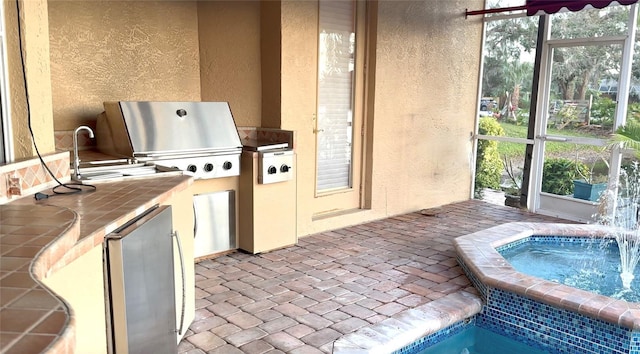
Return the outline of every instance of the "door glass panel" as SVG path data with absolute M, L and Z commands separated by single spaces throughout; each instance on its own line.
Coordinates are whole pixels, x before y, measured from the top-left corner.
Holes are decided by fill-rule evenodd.
M 549 96 L 549 104 L 547 114 L 547 135 L 559 135 L 585 138 L 606 139 L 613 131 L 616 95 L 617 89 L 612 88 L 611 83 L 617 83 L 622 50 L 622 45 L 591 45 L 559 48 L 553 49 L 552 54 L 551 84 Z
M 6 159 L 6 154 L 4 146 L 5 136 L 5 131 L 3 115 L 1 108 L 0 109 L 0 165 L 1 165 L 7 162 Z
M 639 153 L 633 149 L 624 149 L 622 155 L 621 170 L 624 170 L 629 171 L 632 165 L 637 164 L 638 164 L 638 168 L 640 168 L 640 153 Z
M 6 51 L 6 38 L 4 18 L 4 3 L 0 3 L 0 164 L 11 162 L 13 160 L 11 130 L 8 94 L 8 77 L 6 73 L 7 64 Z
M 350 188 L 352 171 L 352 139 L 355 48 L 355 12 L 354 3 L 349 1 L 319 1 L 319 24 L 320 28 L 319 43 L 318 92 L 317 125 L 317 191 L 322 192 L 332 190 Z
M 479 105 L 479 116 L 484 117 L 492 117 L 499 121 L 503 127 L 503 135 L 510 137 L 526 138 L 530 108 L 533 72 L 538 24 L 538 17 L 522 17 L 491 21 L 486 24 L 485 44 L 483 53 L 484 57 L 482 85 L 482 95 Z M 487 135 L 495 135 L 493 131 Z
M 485 8 L 499 8 L 504 7 L 521 6 L 525 5 L 526 1 L 527 0 L 487 0 L 486 3 Z
M 546 140 L 545 144 L 541 188 L 541 192 L 581 200 L 597 201 L 601 192 L 605 189 L 609 171 L 611 154 L 603 142 L 608 139 L 613 131 L 616 103 L 616 89 L 610 89 L 609 82 L 617 82 L 621 60 L 622 46 L 617 44 L 610 45 L 588 45 L 554 48 L 551 53 L 551 70 L 548 109 L 546 113 L 546 136 L 556 137 L 563 141 Z
M 636 49 L 636 53 L 632 62 L 630 84 L 629 89 L 627 109 L 625 119 L 625 123 L 629 126 L 633 125 L 640 126 L 640 55 L 638 55 L 638 49 Z M 636 148 L 640 152 L 640 132 L 636 129 L 626 129 L 627 133 L 624 135 L 628 138 L 639 143 Z M 623 161 L 623 164 L 633 160 L 637 160 L 637 157 L 630 151 L 626 151 Z M 640 48 L 640 39 L 636 35 L 635 48 Z M 614 82 L 615 86 L 617 87 L 617 82 Z M 617 91 L 613 93 L 617 95 Z
M 491 140 L 479 139 L 476 154 L 477 155 L 474 194 L 474 198 L 480 199 L 497 204 L 503 204 L 511 206 L 517 206 L 521 192 L 526 144 Z
M 559 142 L 547 142 L 543 170 L 542 185 L 541 192 L 585 200 L 597 201 L 600 193 L 605 190 L 608 178 L 611 154 L 607 148 L 589 145 L 582 145 Z M 594 191 L 589 190 L 593 187 Z
M 626 35 L 630 6 L 617 6 L 611 5 L 603 9 L 587 9 L 577 12 L 560 12 L 553 15 L 552 21 L 551 39 L 557 39 L 590 38 L 597 37 Z

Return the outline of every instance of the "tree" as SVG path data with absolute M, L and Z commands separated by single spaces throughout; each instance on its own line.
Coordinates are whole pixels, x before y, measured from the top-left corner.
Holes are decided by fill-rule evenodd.
M 516 120 L 515 111 L 519 106 L 521 91 L 522 87 L 527 83 L 532 83 L 533 68 L 533 64 L 528 62 L 511 62 L 505 78 L 506 86 L 508 87 L 512 87 L 512 91 L 511 95 L 508 95 L 513 110 L 509 113 L 513 116 L 509 116 L 512 120 Z
M 523 59 L 523 55 L 531 55 L 535 49 L 537 26 L 537 17 L 527 17 L 488 22 L 485 41 L 483 84 L 483 96 L 489 96 L 506 98 L 505 93 L 521 91 L 527 79 L 531 82 L 532 70 L 532 65 L 525 66 Z M 519 94 L 511 96 L 519 100 Z
M 526 61 L 524 55 L 533 55 L 537 38 L 538 16 L 515 18 L 487 22 L 485 42 L 483 82 L 482 92 L 484 96 L 497 96 L 504 97 L 505 92 L 516 92 L 514 82 L 509 77 L 518 64 Z M 620 45 L 592 45 L 579 47 L 556 48 L 553 53 L 552 87 L 554 96 L 563 100 L 585 99 L 589 88 L 598 87 L 600 80 L 607 78 L 617 79 L 622 49 Z M 562 38 L 589 38 L 625 34 L 629 10 L 629 6 L 610 6 L 601 10 L 585 10 L 577 12 L 561 12 L 551 16 L 551 37 L 555 39 Z M 634 74 L 634 78 L 640 78 L 640 58 Z M 488 1 L 490 7 L 502 6 L 500 1 Z M 529 90 L 527 86 L 520 86 L 521 90 Z
M 600 80 L 604 78 L 617 78 L 623 48 L 619 45 L 589 45 L 565 48 L 556 48 L 553 52 L 553 63 L 552 80 L 558 97 L 565 100 L 584 100 L 589 87 L 598 87 Z M 552 16 L 551 31 L 551 38 L 589 38 L 623 34 L 627 32 L 625 26 L 628 16 L 629 6 L 611 6 L 601 10 L 585 10 L 577 12 L 569 12 L 559 13 Z

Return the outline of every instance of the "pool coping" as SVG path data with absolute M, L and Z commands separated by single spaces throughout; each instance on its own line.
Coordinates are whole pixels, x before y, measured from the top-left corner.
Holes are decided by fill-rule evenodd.
M 630 302 L 615 299 L 517 272 L 495 249 L 508 244 L 532 236 L 595 237 L 606 237 L 608 228 L 600 225 L 513 222 L 493 227 L 467 235 L 459 237 L 454 240 L 454 246 L 460 260 L 469 271 L 486 287 L 496 288 L 515 293 L 539 302 L 601 320 L 633 330 L 640 330 L 640 303 Z
M 363 353 L 372 354 L 384 354 L 393 353 L 407 346 L 428 335 L 478 314 L 481 310 L 483 305 L 481 298 L 474 294 L 464 291 L 459 291 L 414 308 L 408 309 L 376 324 L 365 327 L 344 336 L 335 341 L 333 345 L 333 354 L 359 354 Z

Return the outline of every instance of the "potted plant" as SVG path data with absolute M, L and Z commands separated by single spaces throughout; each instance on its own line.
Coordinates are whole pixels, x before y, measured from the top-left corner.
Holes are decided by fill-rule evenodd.
M 601 195 L 607 188 L 607 181 L 608 177 L 606 173 L 597 173 L 595 170 L 601 160 L 608 171 L 609 163 L 604 157 L 601 156 L 588 167 L 584 164 L 578 161 L 576 156 L 576 169 L 577 175 L 581 177 L 580 179 L 573 180 L 574 189 L 573 192 L 573 197 L 594 202 L 599 200 Z
M 583 180 L 573 180 L 574 188 L 573 197 L 575 198 L 592 201 L 598 201 L 601 195 L 607 188 L 607 183 L 605 182 L 594 183 L 590 181 L 582 179 Z
M 507 158 L 506 156 L 503 156 L 502 162 L 503 166 L 508 178 L 505 185 L 501 186 L 502 191 L 505 193 L 505 206 L 520 207 L 522 176 L 523 173 L 521 167 L 519 171 L 514 169 L 512 160 Z

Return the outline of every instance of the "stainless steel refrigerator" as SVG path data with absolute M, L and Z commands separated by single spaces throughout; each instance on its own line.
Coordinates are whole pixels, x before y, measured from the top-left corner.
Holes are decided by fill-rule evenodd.
M 157 206 L 147 211 L 124 225 L 107 236 L 105 242 L 105 289 L 108 300 L 107 313 L 108 347 L 110 353 L 124 354 L 135 353 L 177 353 L 176 309 L 173 256 L 173 238 L 171 208 L 167 206 Z

